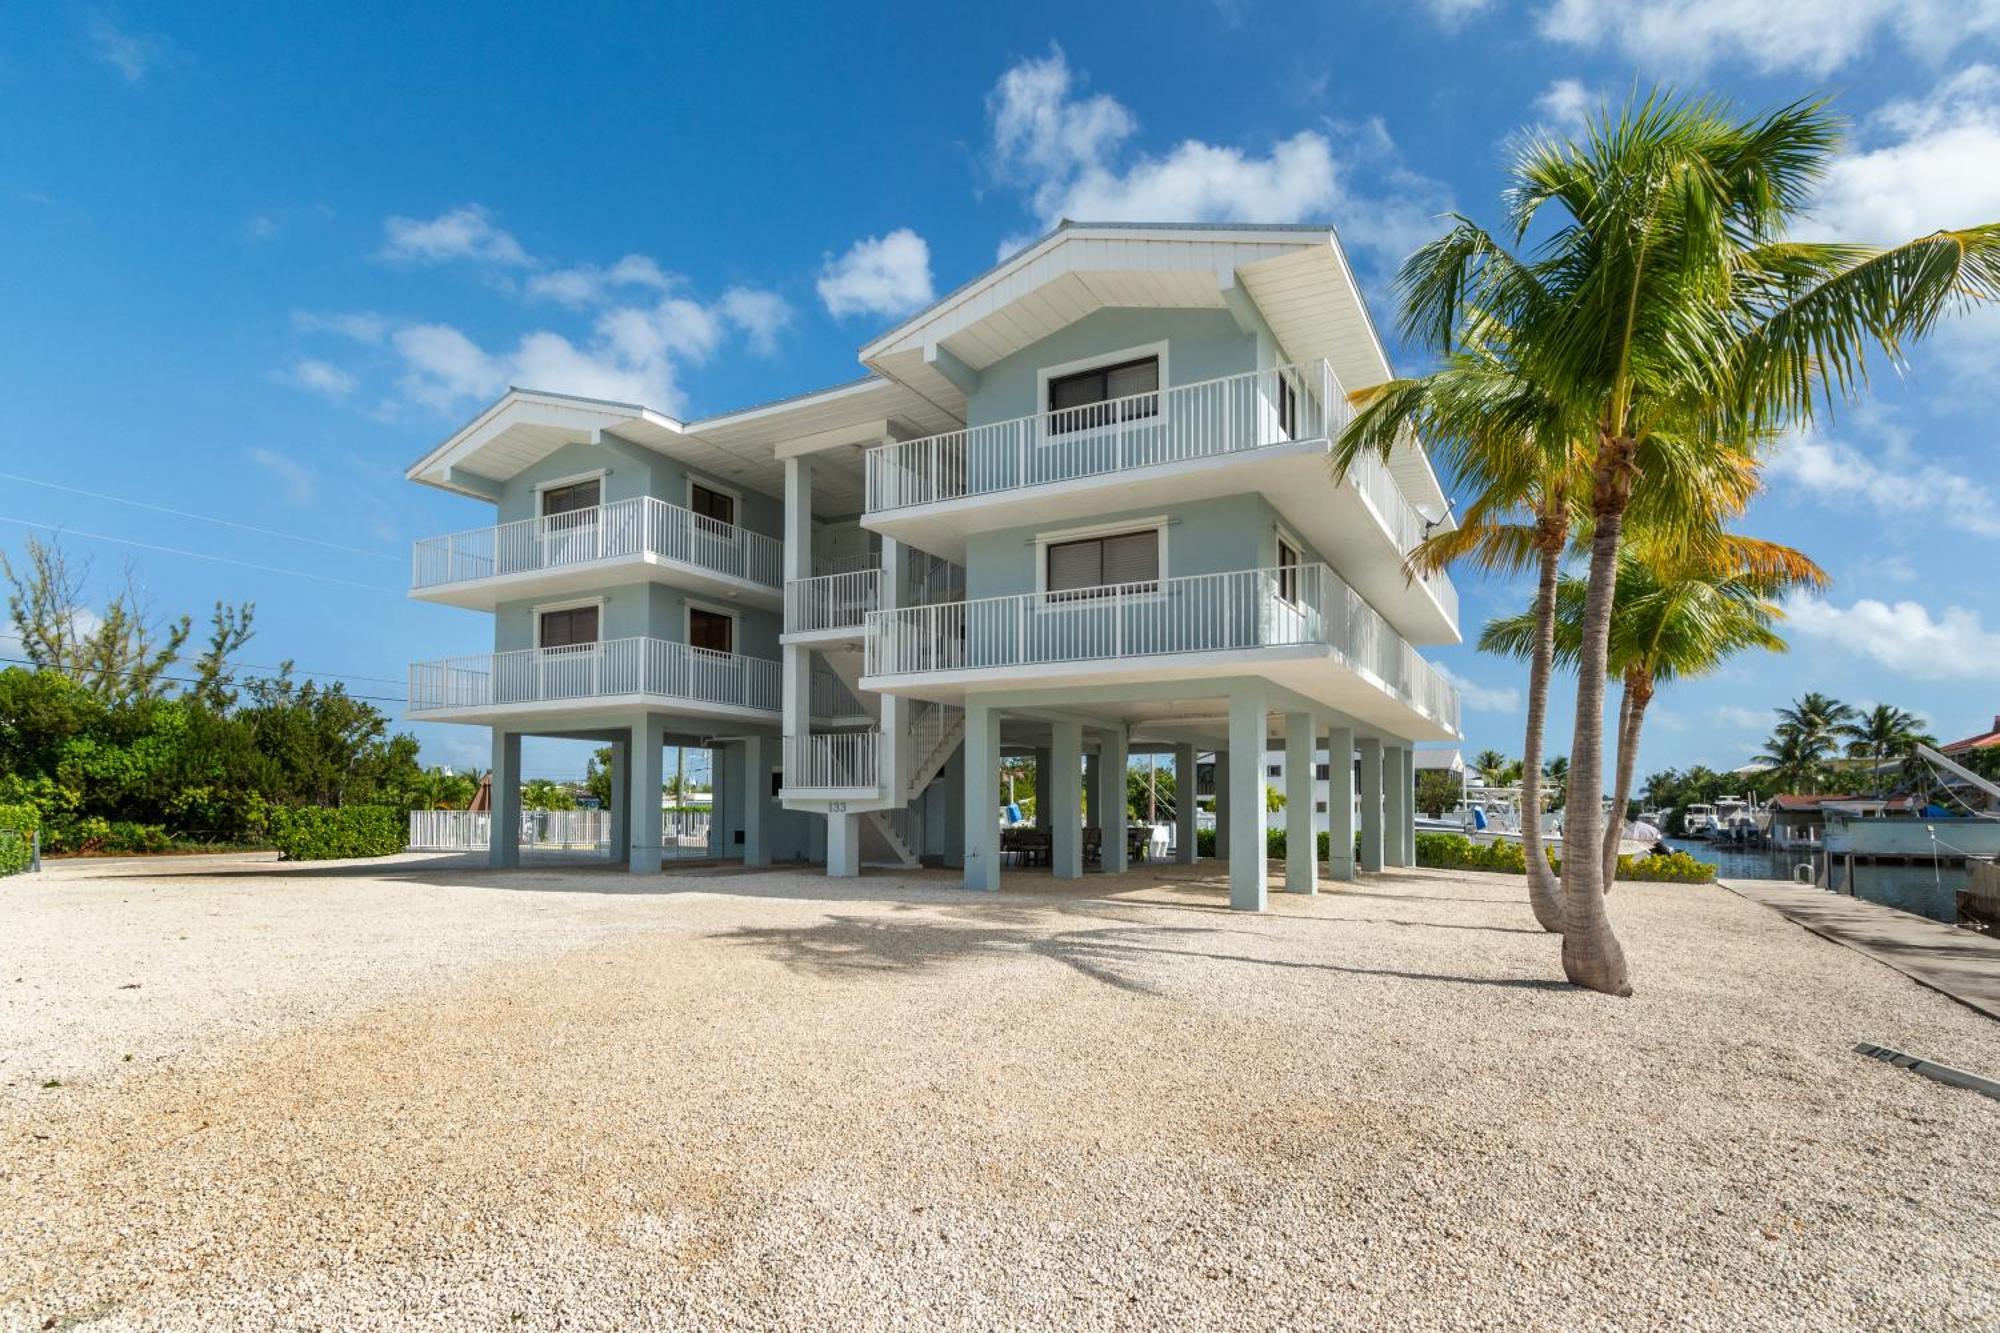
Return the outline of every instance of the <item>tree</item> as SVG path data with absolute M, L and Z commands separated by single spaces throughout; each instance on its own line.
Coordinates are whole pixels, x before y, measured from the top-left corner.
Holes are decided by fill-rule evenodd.
M 1824 572 L 1797 552 L 1737 537 L 1712 548 L 1651 551 L 1648 557 L 1630 549 L 1623 553 L 1612 616 L 1609 666 L 1622 682 L 1612 809 L 1619 817 L 1608 822 L 1601 845 L 1606 893 L 1614 881 L 1622 820 L 1629 806 L 1643 718 L 1660 683 L 1712 671 L 1731 655 L 1753 648 L 1782 652 L 1786 646 L 1771 627 L 1783 614 L 1775 595 L 1794 585 L 1823 586 Z M 1567 579 L 1558 590 L 1555 642 L 1558 660 L 1572 664 L 1580 654 L 1587 589 L 1581 580 Z M 1525 656 L 1533 629 L 1532 612 L 1489 622 L 1480 640 L 1481 649 Z M 1789 567 L 1785 575 L 1767 572 Z
M 598 747 L 587 762 L 584 783 L 587 790 L 598 802 L 601 809 L 612 809 L 613 765 L 613 746 Z M 663 784 L 663 792 L 673 784 L 670 776 Z
M 1454 775 L 1444 770 L 1424 769 L 1417 772 L 1415 791 L 1415 805 L 1418 810 L 1433 818 L 1439 818 L 1447 811 L 1456 807 L 1461 797 L 1460 782 Z
M 521 793 L 523 808 L 536 811 L 567 811 L 576 809 L 575 794 L 568 784 L 555 782 L 548 779 L 530 779 L 523 783 Z
M 1765 749 L 1755 757 L 1755 762 L 1768 766 L 1772 776 L 1781 789 L 1790 792 L 1817 792 L 1824 766 L 1825 751 L 1800 730 L 1781 726 L 1765 744 Z
M 1935 745 L 1935 738 L 1926 731 L 1917 715 L 1891 705 L 1878 704 L 1864 714 L 1858 714 L 1838 725 L 1837 730 L 1847 740 L 1846 753 L 1851 758 L 1866 762 L 1872 783 L 1880 788 L 1880 771 L 1888 760 L 1902 758 L 1912 753 L 1917 744 Z
M 1135 761 L 1128 766 L 1126 778 L 1128 818 L 1141 823 L 1172 822 L 1175 816 L 1178 789 L 1176 775 L 1171 767 L 1161 769 L 1155 764 L 1142 765 Z
M 90 566 L 88 561 L 73 564 L 58 541 L 44 543 L 32 536 L 27 539 L 27 568 L 22 572 L 1 552 L 0 570 L 10 585 L 9 614 L 24 656 L 36 668 L 60 671 L 105 702 L 157 697 L 165 691 L 164 674 L 176 659 L 191 630 L 188 616 L 162 625 L 153 624 L 131 568 L 126 568 L 123 588 L 98 612 L 91 612 L 85 597 Z
M 234 669 L 227 659 L 248 642 L 253 633 L 254 603 L 231 608 L 218 599 L 213 609 L 208 646 L 196 661 L 194 681 L 188 693 L 194 702 L 221 712 L 237 703 L 237 693 L 234 688 Z
M 1511 169 L 1510 224 L 1516 244 L 1539 226 L 1544 239 L 1522 260 L 1467 218 L 1405 264 L 1404 324 L 1440 353 L 1455 350 L 1466 330 L 1502 324 L 1514 364 L 1573 420 L 1589 420 L 1589 557 L 1574 716 L 1567 837 L 1593 847 L 1603 835 L 1603 713 L 1613 601 L 1626 516 L 1651 491 L 1759 443 L 1862 390 L 1870 341 L 1894 358 L 1946 313 L 2000 295 L 2000 223 L 1940 232 L 1889 250 L 1789 240 L 1787 231 L 1812 197 L 1839 143 L 1838 124 L 1819 102 L 1796 103 L 1765 116 L 1740 121 L 1716 100 L 1685 101 L 1657 93 L 1593 122 L 1581 145 L 1537 134 L 1523 144 Z M 1563 862 L 1565 975 L 1574 983 L 1607 993 L 1630 994 L 1627 964 L 1602 905 L 1602 861 L 1594 856 L 1568 856 Z M 1708 520 L 1661 509 L 1654 516 L 1668 526 Z
M 1509 764 L 1502 752 L 1489 748 L 1476 754 L 1471 761 L 1471 767 L 1490 785 L 1500 785 L 1500 780 Z

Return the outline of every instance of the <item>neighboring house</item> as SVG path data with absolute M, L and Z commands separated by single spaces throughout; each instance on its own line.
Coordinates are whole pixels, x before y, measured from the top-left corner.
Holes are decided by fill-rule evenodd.
M 1961 759 L 1978 751 L 2000 747 L 2000 715 L 1996 715 L 1992 726 L 1988 731 L 1951 742 L 1938 747 L 1941 753 L 1956 759 Z
M 1853 795 L 1825 794 L 1816 795 L 1783 794 L 1772 797 L 1767 807 L 1770 813 L 1769 837 L 1773 846 L 1781 850 L 1817 850 L 1824 845 L 1826 822 L 1826 806 L 1830 803 L 1852 804 L 1860 799 Z
M 805 858 L 851 876 L 865 858 L 961 865 L 969 888 L 998 886 L 1002 754 L 1035 752 L 1049 788 L 1037 810 L 1081 812 L 1051 823 L 1053 873 L 1075 877 L 1095 852 L 1108 870 L 1126 863 L 1124 793 L 1094 790 L 1136 753 L 1171 753 L 1187 773 L 1197 751 L 1216 755 L 1219 843 L 1238 908 L 1264 905 L 1267 750 L 1286 753 L 1300 784 L 1291 818 L 1311 819 L 1314 752 L 1334 752 L 1332 875 L 1347 878 L 1357 805 L 1365 870 L 1412 861 L 1413 742 L 1457 740 L 1458 696 L 1415 646 L 1459 641 L 1456 593 L 1445 576 L 1406 577 L 1404 556 L 1448 517 L 1446 498 L 1416 439 L 1332 479 L 1328 443 L 1350 416 L 1346 395 L 1392 373 L 1334 234 L 1324 227 L 1065 225 L 862 348 L 863 380 L 690 422 L 636 406 L 515 389 L 415 464 L 409 477 L 494 504 L 498 525 L 416 544 L 413 596 L 495 613 L 494 654 L 413 666 L 410 717 L 492 726 L 497 801 L 514 800 L 522 734 L 579 737 L 613 746 L 618 847 L 636 872 L 659 867 L 662 745 L 707 745 L 713 754 L 713 853 L 758 865 Z M 1312 837 L 1293 836 L 1288 886 L 1313 884 Z M 514 864 L 513 820 L 495 819 L 494 863 Z M 1193 858 L 1195 803 L 1185 802 L 1178 855 Z

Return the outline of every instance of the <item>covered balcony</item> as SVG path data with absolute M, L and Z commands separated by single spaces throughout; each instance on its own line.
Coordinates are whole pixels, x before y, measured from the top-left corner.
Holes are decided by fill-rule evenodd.
M 1262 676 L 1363 722 L 1415 739 L 1450 740 L 1458 735 L 1459 706 L 1456 691 L 1370 604 L 1324 565 L 1314 564 L 1180 577 L 1061 593 L 1044 592 L 876 612 L 869 617 L 862 688 L 956 702 L 968 692 Z
M 638 637 L 552 648 L 530 649 L 417 663 L 410 668 L 408 715 L 414 720 L 485 722 L 525 715 L 561 716 L 568 719 L 653 707 L 701 716 L 774 722 L 780 715 L 782 666 L 776 661 L 693 647 L 681 642 Z
M 880 733 L 874 730 L 787 735 L 783 739 L 783 791 L 788 796 L 874 797 L 882 790 L 879 763 Z
M 1329 362 L 1320 360 L 1149 391 L 877 447 L 866 454 L 866 528 L 962 560 L 967 534 L 1088 516 L 1116 508 L 1172 503 L 1224 491 L 1260 491 L 1278 512 L 1407 633 L 1424 642 L 1458 642 L 1456 590 L 1442 573 L 1413 581 L 1404 573 L 1404 559 L 1446 515 L 1426 517 L 1413 509 L 1388 466 L 1372 454 L 1358 459 L 1337 484 L 1327 470 L 1331 444 L 1352 414 Z
M 423 600 L 490 611 L 500 600 L 594 588 L 628 568 L 635 577 L 660 579 L 693 590 L 777 609 L 783 600 L 782 545 L 777 539 L 713 519 L 648 495 L 576 510 L 419 540 L 413 550 L 412 595 Z

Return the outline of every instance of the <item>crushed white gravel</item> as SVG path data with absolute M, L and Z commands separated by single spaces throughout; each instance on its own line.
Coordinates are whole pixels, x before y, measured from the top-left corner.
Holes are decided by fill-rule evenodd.
M 410 860 L 331 869 L 221 862 L 64 868 L 0 886 L 0 1328 L 863 1327 L 1964 1328 L 2000 1318 L 1993 1233 L 2000 1196 L 1991 1150 L 2000 1104 L 1854 1055 L 1865 1039 L 1987 1074 L 2000 1073 L 2000 1025 L 1721 889 L 1622 884 L 1610 901 L 1639 992 L 1627 1002 L 1571 991 L 1511 878 L 1410 870 L 1309 899 L 1274 893 L 1269 916 L 1229 914 L 1222 878 L 1170 868 L 1063 887 L 1022 875 L 997 896 L 969 896 L 943 876 L 881 876 L 842 886 L 802 871 L 631 878 L 593 869 L 493 875 Z

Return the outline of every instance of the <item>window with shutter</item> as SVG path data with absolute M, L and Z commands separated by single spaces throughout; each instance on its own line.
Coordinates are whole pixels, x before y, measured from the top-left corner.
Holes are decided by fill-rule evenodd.
M 545 649 L 570 648 L 597 643 L 599 610 L 596 605 L 543 612 L 540 617 L 539 634 L 541 647 Z
M 696 483 L 690 483 L 690 509 L 698 516 L 711 520 L 714 524 L 733 525 L 735 514 L 735 497 Z
M 1145 531 L 1056 543 L 1047 546 L 1045 588 L 1051 599 L 1100 596 L 1113 592 L 1141 592 L 1157 589 L 1159 576 L 1159 532 L 1154 528 Z
M 597 508 L 600 502 L 600 481 L 594 478 L 586 481 L 542 491 L 542 516 L 549 517 Z
M 1048 434 L 1055 435 L 1105 426 L 1115 422 L 1156 416 L 1159 411 L 1159 365 L 1156 356 L 1050 379 L 1048 386 Z

